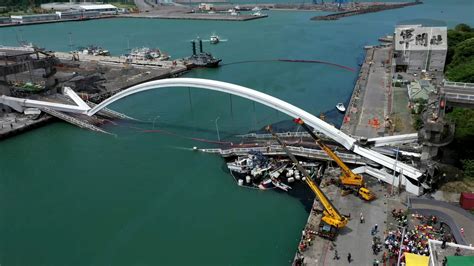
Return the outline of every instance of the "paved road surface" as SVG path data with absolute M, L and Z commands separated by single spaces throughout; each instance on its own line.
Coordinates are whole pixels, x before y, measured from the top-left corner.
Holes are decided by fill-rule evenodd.
M 432 210 L 443 213 L 451 217 L 455 224 L 456 224 L 455 228 L 451 228 L 454 234 L 460 234 L 459 229 L 464 227 L 464 235 L 463 237 L 467 245 L 474 244 L 474 216 L 463 209 L 446 202 L 439 201 L 426 199 L 411 199 L 411 208 L 415 209 Z M 432 213 L 435 215 L 437 213 Z
M 371 247 L 373 237 L 370 230 L 378 223 L 378 236 L 383 238 L 383 231 L 387 229 L 384 222 L 386 219 L 386 204 L 387 200 L 384 196 L 381 185 L 377 184 L 369 187 L 377 194 L 377 199 L 369 203 L 358 198 L 353 195 L 349 195 L 344 197 L 336 197 L 334 204 L 339 208 L 342 213 L 351 215 L 351 219 L 346 227 L 340 233 L 335 242 L 340 260 L 334 260 L 334 251 L 327 252 L 324 259 L 325 265 L 329 266 L 348 265 L 347 255 L 350 251 L 353 260 L 350 265 L 371 265 L 374 259 L 381 259 L 382 253 L 379 253 L 379 256 L 373 255 Z M 366 223 L 360 223 L 359 215 L 362 211 Z
M 382 62 L 388 58 L 390 48 L 380 48 L 375 50 L 371 66 L 370 66 L 363 100 L 363 104 L 361 107 L 358 124 L 355 130 L 354 134 L 358 136 L 364 136 L 369 138 L 380 136 L 384 131 L 384 127 L 383 123 L 385 116 L 387 104 L 387 85 L 389 76 L 386 72 L 385 67 L 382 66 Z M 368 122 L 374 118 L 378 119 L 380 126 L 378 129 L 370 126 Z
M 153 10 L 153 7 L 150 5 L 144 0 L 134 0 L 135 5 L 137 6 L 140 12 L 144 12 L 148 10 L 149 12 L 149 10 Z M 151 1 L 153 0 L 149 0 Z

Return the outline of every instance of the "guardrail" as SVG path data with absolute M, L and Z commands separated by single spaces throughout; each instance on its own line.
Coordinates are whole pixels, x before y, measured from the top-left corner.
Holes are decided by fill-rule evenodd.
M 284 150 L 282 149 L 280 145 L 272 145 L 270 146 L 261 147 L 243 148 L 217 149 L 200 149 L 200 151 L 210 153 L 218 153 L 224 157 L 235 155 L 243 155 L 247 154 L 251 151 L 256 151 L 261 152 L 265 155 L 278 155 L 285 154 Z M 332 160 L 324 151 L 320 150 L 312 149 L 301 147 L 288 146 L 287 148 L 295 155 L 299 156 L 308 157 L 325 160 Z M 343 161 L 347 163 L 360 164 L 366 164 L 366 161 L 362 159 L 362 157 L 357 155 L 345 153 L 335 152 Z
M 276 135 L 283 138 L 288 137 L 311 137 L 308 133 L 304 132 L 285 132 L 281 133 L 276 133 Z M 256 139 L 263 138 L 272 138 L 274 137 L 270 134 L 264 133 L 260 134 L 254 133 L 250 133 L 248 134 L 239 135 L 236 137 L 249 138 L 258 138 Z M 315 131 L 316 136 L 317 135 L 321 135 L 321 133 Z
M 445 96 L 448 101 L 463 102 L 474 102 L 474 95 L 457 93 L 445 93 Z M 474 86 L 473 89 L 474 90 Z M 472 92 L 474 93 L 474 91 Z
M 458 82 L 444 81 L 444 86 L 454 87 L 461 88 L 470 88 L 474 89 L 474 83 L 466 83 Z

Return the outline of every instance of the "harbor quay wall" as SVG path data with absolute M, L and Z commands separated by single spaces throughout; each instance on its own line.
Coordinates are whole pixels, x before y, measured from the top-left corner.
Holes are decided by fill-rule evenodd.
M 341 12 L 327 15 L 317 16 L 316 16 L 310 19 L 313 20 L 336 20 L 340 18 L 351 16 L 364 14 L 369 13 L 378 12 L 386 10 L 401 8 L 414 5 L 422 4 L 422 2 L 420 1 L 414 1 L 416 2 L 400 3 L 375 4 L 366 7 L 364 8 L 346 11 Z
M 24 26 L 40 24 L 58 23 L 65 22 L 77 22 L 90 20 L 97 19 L 107 19 L 117 17 L 114 15 L 109 15 L 105 16 L 87 18 L 82 18 L 62 19 L 52 20 L 36 21 L 20 23 L 16 23 L 0 24 L 0 28 L 5 27 Z
M 359 122 L 357 108 L 361 109 L 364 103 L 363 100 L 368 77 L 371 63 L 372 64 L 375 48 L 369 48 L 365 50 L 365 56 L 364 61 L 360 68 L 358 76 L 348 105 L 346 111 L 343 121 L 341 125 L 340 130 L 349 135 L 354 134 L 355 128 Z
M 20 134 L 53 122 L 55 118 L 49 115 L 43 114 L 43 116 L 37 119 L 26 119 L 20 122 L 12 122 L 6 121 L 4 117 L 0 117 L 0 121 L 1 125 L 0 130 L 0 140 L 15 136 Z
M 169 19 L 192 20 L 204 20 L 227 21 L 246 21 L 264 18 L 268 17 L 268 15 L 261 15 L 257 16 L 251 15 L 241 15 L 237 16 L 213 14 L 199 13 L 185 13 L 163 14 L 155 14 L 141 13 L 139 14 L 135 14 L 125 15 L 119 16 L 125 18 L 137 18 L 160 19 Z

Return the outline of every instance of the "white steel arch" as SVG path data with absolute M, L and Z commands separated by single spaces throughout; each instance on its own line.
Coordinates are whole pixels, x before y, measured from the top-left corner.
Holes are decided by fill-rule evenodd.
M 190 78 L 172 78 L 146 82 L 141 84 L 136 85 L 120 92 L 112 96 L 86 112 L 87 115 L 91 116 L 113 102 L 136 93 L 148 90 L 171 87 L 188 87 L 199 88 L 222 92 L 238 96 L 263 104 L 295 118 L 301 118 L 309 125 L 342 145 L 347 149 L 384 166 L 393 170 L 395 167 L 397 172 L 401 172 L 405 175 L 418 181 L 422 174 L 419 170 L 415 168 L 400 162 L 397 163 L 391 158 L 374 151 L 358 146 L 353 138 L 311 114 L 293 105 L 274 97 L 252 89 L 237 85 L 225 82 L 204 79 Z

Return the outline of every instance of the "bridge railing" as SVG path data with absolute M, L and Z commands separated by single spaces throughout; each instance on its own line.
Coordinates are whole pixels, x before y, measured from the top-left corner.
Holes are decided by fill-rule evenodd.
M 275 153 L 284 153 L 284 151 L 280 145 L 271 145 L 269 146 L 260 147 L 244 148 L 217 149 L 201 149 L 201 151 L 212 153 L 218 153 L 222 155 L 229 155 L 243 153 L 247 153 L 251 151 L 257 151 L 268 154 Z M 301 147 L 288 146 L 287 148 L 292 152 L 296 154 L 307 154 L 314 155 L 326 158 L 330 158 L 324 151 L 317 149 L 313 149 Z M 361 157 L 357 155 L 345 153 L 341 153 L 336 151 L 335 153 L 344 161 L 350 161 L 354 162 L 358 161 L 362 161 Z
M 284 137 L 282 138 L 289 137 L 311 137 L 308 133 L 304 132 L 283 132 L 281 133 L 275 133 L 280 137 Z M 258 138 L 256 139 L 265 138 L 272 138 L 274 137 L 270 134 L 264 133 L 259 134 L 255 133 L 250 133 L 248 134 L 238 135 L 238 137 L 245 138 Z M 315 131 L 315 134 L 319 136 L 322 133 Z
M 466 88 L 470 88 L 474 89 L 474 83 L 468 83 L 458 82 L 446 81 L 445 79 L 444 84 L 445 87 L 449 87 Z
M 474 95 L 465 94 L 457 93 L 446 93 L 445 92 L 446 98 L 448 101 L 461 102 L 474 102 Z M 474 91 L 474 88 L 473 89 Z

